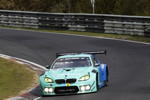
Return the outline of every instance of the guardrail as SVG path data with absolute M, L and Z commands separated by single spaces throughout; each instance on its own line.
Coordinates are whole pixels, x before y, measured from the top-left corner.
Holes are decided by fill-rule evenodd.
M 18 27 L 27 28 L 43 29 L 56 30 L 63 30 L 82 31 L 93 32 L 108 33 L 127 34 L 131 35 L 135 35 L 150 36 L 150 17 L 138 16 L 124 16 L 118 15 L 98 14 L 88 14 L 68 13 L 50 13 L 36 12 L 18 11 L 4 10 L 0 10 L 0 26 Z

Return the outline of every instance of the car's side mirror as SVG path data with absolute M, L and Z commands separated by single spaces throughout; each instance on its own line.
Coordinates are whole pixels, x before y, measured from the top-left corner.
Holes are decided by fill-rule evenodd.
M 95 63 L 95 67 L 99 66 L 100 64 L 99 63 Z
M 48 65 L 45 66 L 47 70 L 48 69 L 51 67 Z

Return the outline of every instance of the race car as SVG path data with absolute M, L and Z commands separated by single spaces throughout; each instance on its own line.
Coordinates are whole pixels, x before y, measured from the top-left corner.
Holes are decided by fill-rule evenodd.
M 83 52 L 64 53 L 57 53 L 56 56 L 57 57 L 53 64 L 51 66 L 47 66 L 48 69 L 42 74 L 41 73 L 39 81 L 40 87 L 40 92 L 42 96 L 49 95 L 63 95 L 72 94 L 89 93 L 98 91 L 100 88 L 106 86 L 108 83 L 108 67 L 107 65 L 102 63 L 96 56 L 98 54 L 104 54 L 106 55 L 107 50 L 99 50 L 101 51 Z

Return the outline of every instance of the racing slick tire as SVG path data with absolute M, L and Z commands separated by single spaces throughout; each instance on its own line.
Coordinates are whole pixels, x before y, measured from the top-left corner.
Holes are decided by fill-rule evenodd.
M 108 80 L 109 82 L 108 78 L 109 74 L 108 67 L 106 67 L 106 80 L 104 82 L 105 86 L 109 85 L 108 84 Z
M 99 88 L 99 84 L 97 83 L 99 83 L 98 80 L 98 73 L 96 73 L 96 88 L 98 92 Z

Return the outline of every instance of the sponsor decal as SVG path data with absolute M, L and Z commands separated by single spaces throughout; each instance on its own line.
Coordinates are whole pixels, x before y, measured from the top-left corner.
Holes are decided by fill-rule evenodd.
M 71 85 L 68 83 L 66 83 L 66 86 L 69 87 Z
M 105 67 L 102 63 L 101 69 L 104 70 Z

